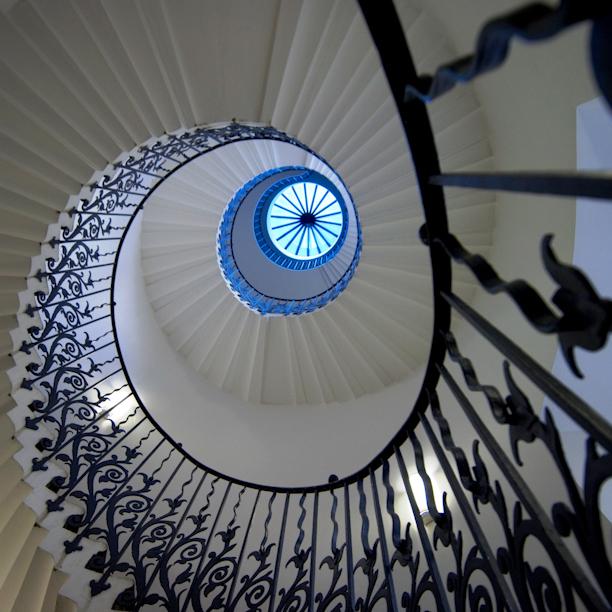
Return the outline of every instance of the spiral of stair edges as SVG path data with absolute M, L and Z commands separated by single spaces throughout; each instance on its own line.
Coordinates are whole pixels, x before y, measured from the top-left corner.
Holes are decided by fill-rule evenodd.
M 162 133 L 230 116 L 259 118 L 293 134 L 326 156 L 347 181 L 357 200 L 369 201 L 359 212 L 362 219 L 392 224 L 397 207 L 386 188 L 370 189 L 369 178 L 385 175 L 394 161 L 404 177 L 393 185 L 402 188 L 396 199 L 414 212 L 413 227 L 419 226 L 419 202 L 405 149 L 383 77 L 360 15 L 347 3 L 284 3 L 251 9 L 246 5 L 244 19 L 256 24 L 277 22 L 276 30 L 257 59 L 263 68 L 249 72 L 245 81 L 227 87 L 228 99 L 214 99 L 224 87 L 211 87 L 213 70 L 199 61 L 208 54 L 203 42 L 216 34 L 202 35 L 203 16 L 174 15 L 169 4 L 154 4 L 145 13 L 137 3 L 54 4 L 23 1 L 0 19 L 0 46 L 12 65 L 1 64 L 2 155 L 0 181 L 2 192 L 2 270 L 0 305 L 2 361 L 5 372 L 13 366 L 13 351 L 21 345 L 20 332 L 8 335 L 40 284 L 30 276 L 26 285 L 23 278 L 36 272 L 54 251 L 46 244 L 69 218 L 58 213 L 75 205 L 80 186 L 99 177 L 101 167 L 121 153 Z M 23 372 L 13 371 L 0 382 L 3 393 L 0 528 L 3 556 L 0 572 L 0 597 L 9 610 L 71 610 L 77 606 L 57 592 L 70 594 L 83 610 L 89 604 L 82 587 L 89 582 L 80 573 L 67 587 L 66 575 L 49 569 L 48 555 L 68 572 L 78 572 L 79 559 L 61 561 L 61 540 L 51 543 L 45 529 L 36 525 L 44 519 L 40 499 L 50 493 L 43 487 L 54 474 L 54 467 L 34 477 L 27 462 L 22 463 L 19 446 L 30 449 L 40 434 L 21 429 L 27 403 L 18 390 Z M 485 170 L 491 168 L 492 158 L 481 110 L 469 86 L 432 104 L 431 113 L 444 170 Z M 485 252 L 489 246 L 494 204 L 487 194 L 447 192 L 451 225 L 466 246 Z M 406 3 L 398 6 L 419 70 L 426 71 L 452 56 L 426 16 Z M 427 255 L 418 244 L 410 222 L 405 220 L 401 240 L 413 235 L 413 242 L 404 246 L 415 277 L 427 270 Z M 374 263 L 393 276 L 395 259 L 392 243 L 372 247 Z M 458 291 L 468 300 L 474 289 L 468 278 L 457 274 Z M 241 59 L 239 53 L 223 54 L 228 61 Z M 111 88 L 116 94 L 106 101 L 103 93 Z M 258 96 L 243 95 L 250 88 L 259 92 Z M 326 74 L 318 74 L 321 65 L 330 68 Z M 349 113 L 346 101 L 355 101 Z M 40 28 L 34 35 L 30 23 Z

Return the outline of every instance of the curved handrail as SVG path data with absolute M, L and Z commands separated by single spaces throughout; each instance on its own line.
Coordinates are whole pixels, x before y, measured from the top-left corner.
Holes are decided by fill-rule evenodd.
M 606 15 L 611 9 L 599 0 L 561 0 L 558 7 L 553 8 L 538 2 L 526 5 L 501 17 L 491 20 L 482 27 L 478 36 L 474 53 L 439 67 L 433 75 L 412 76 L 407 81 L 405 88 L 405 98 L 416 97 L 424 101 L 430 101 L 444 94 L 459 84 L 468 82 L 483 74 L 499 67 L 507 58 L 513 38 L 519 38 L 529 41 L 536 41 L 551 38 L 570 26 L 589 19 L 597 19 Z M 601 51 L 602 70 L 595 71 L 604 75 L 606 58 Z M 604 32 L 599 33 L 600 26 L 597 26 L 597 42 L 603 43 Z M 606 94 L 610 102 L 610 91 L 608 85 Z
M 483 285 L 502 289 L 502 281 L 458 245 L 451 243 L 442 186 L 431 181 L 441 171 L 430 122 L 422 100 L 403 100 L 406 84 L 415 81 L 416 71 L 392 0 L 359 0 L 401 117 L 421 193 L 425 220 L 422 236 L 430 250 L 434 297 L 434 325 L 430 355 L 419 396 L 405 424 L 372 461 L 353 475 L 311 487 L 275 487 L 240 481 L 199 464 L 157 426 L 131 384 L 121 353 L 92 360 L 88 351 L 97 340 L 63 334 L 60 323 L 70 317 L 75 329 L 92 319 L 94 310 L 109 310 L 113 328 L 114 273 L 110 285 L 110 301 L 88 302 L 94 293 L 84 294 L 85 304 L 50 303 L 42 293 L 34 296 L 40 306 L 25 311 L 40 314 L 44 328 L 29 330 L 34 342 L 23 344 L 23 352 L 68 343 L 88 360 L 86 365 L 70 362 L 57 364 L 48 352 L 43 369 L 29 368 L 25 389 L 45 376 L 46 403 L 37 399 L 29 406 L 38 416 L 25 424 L 35 430 L 39 422 L 54 419 L 63 438 L 38 440 L 37 449 L 46 454 L 44 461 L 34 460 L 32 470 L 43 470 L 60 453 L 69 475 L 53 477 L 46 486 L 58 496 L 48 502 L 48 511 L 59 511 L 70 496 L 84 503 L 63 524 L 75 537 L 63 542 L 66 554 L 81 548 L 87 538 L 98 538 L 107 549 L 93 555 L 85 567 L 100 574 L 89 583 L 92 596 L 108 590 L 113 573 L 134 576 L 134 584 L 115 598 L 114 609 L 138 609 L 141 605 L 167 602 L 169 609 L 202 609 L 201 598 L 218 588 L 212 608 L 238 609 L 242 597 L 258 597 L 283 610 L 304 600 L 299 609 L 321 609 L 340 599 L 347 609 L 371 609 L 383 598 L 389 610 L 417 609 L 424 593 L 432 593 L 440 610 L 463 609 L 468 596 L 471 608 L 533 609 L 533 605 L 573 609 L 577 597 L 590 609 L 606 610 L 605 598 L 612 601 L 611 576 L 598 505 L 599 490 L 612 474 L 611 435 L 597 419 L 587 420 L 587 458 L 583 481 L 570 472 L 552 414 L 538 415 L 511 374 L 510 365 L 503 364 L 508 396 L 480 377 L 449 331 L 451 307 L 580 425 L 589 415 L 589 408 L 503 334 L 452 293 L 451 258 L 472 265 Z M 99 181 L 98 202 L 83 201 L 76 213 L 79 222 L 49 243 L 62 249 L 57 265 L 49 260 L 47 275 L 58 274 L 76 258 L 85 271 L 105 266 L 99 259 L 117 254 L 129 227 L 148 197 L 165 177 L 195 157 L 206 135 L 197 131 L 143 148 L 142 154 L 115 165 L 118 172 Z M 88 447 L 84 459 L 80 454 L 80 438 L 97 434 L 107 400 L 124 387 L 86 397 L 93 374 L 117 360 L 137 402 L 132 414 L 117 423 L 109 417 L 112 433 Z M 567 491 L 567 497 L 546 508 L 526 483 L 517 445 L 537 441 L 551 457 Z M 508 431 L 515 457 L 510 457 L 444 364 L 447 350 L 451 361 L 457 361 L 470 391 L 484 394 L 493 416 Z M 437 393 L 439 377 L 472 427 L 471 458 L 462 435 L 454 436 Z M 428 533 L 402 453 L 411 446 L 415 465 L 424 485 L 427 510 L 436 527 Z M 403 535 L 395 501 L 396 488 L 406 493 L 426 563 L 419 568 L 420 551 L 414 551 L 409 523 Z M 447 487 L 440 502 L 435 496 L 430 463 L 420 439 L 426 439 L 443 472 Z M 326 518 L 318 507 L 323 492 L 333 498 L 327 524 L 330 548 L 316 555 L 320 523 Z M 249 544 L 250 530 L 261 498 L 269 495 L 261 545 Z M 552 561 L 532 568 L 523 543 L 535 537 Z M 278 539 L 268 537 L 274 501 L 278 493 L 285 497 Z M 499 528 L 495 542 L 477 516 L 484 504 Z M 344 495 L 344 544 L 338 545 L 338 495 L 341 487 Z M 284 542 L 291 495 L 293 500 L 294 547 Z M 66 441 L 66 404 L 82 419 Z M 233 124 L 227 128 L 228 138 L 248 139 L 250 127 Z M 330 571 L 331 584 L 326 594 L 318 592 L 317 572 Z M 277 593 L 281 562 L 295 568 L 293 583 L 288 575 Z M 582 564 L 563 539 L 572 533 L 586 561 Z M 485 447 L 498 471 L 492 479 L 480 449 Z M 394 583 L 397 565 L 409 570 L 412 580 Z M 384 521 L 381 478 L 387 498 L 385 509 L 393 527 L 391 537 Z M 607 316 L 597 338 L 605 342 L 611 326 Z M 391 461 L 401 477 L 401 486 L 390 483 Z M 358 570 L 364 574 L 359 595 L 352 575 Z M 435 554 L 440 544 L 450 553 L 439 564 Z M 257 561 L 242 575 L 244 555 Z M 174 480 L 184 463 L 190 477 Z M 572 306 L 573 295 L 565 291 L 562 304 Z M 506 500 L 504 490 L 515 490 L 518 499 Z M 64 390 L 56 373 L 69 376 Z M 271 137 L 291 140 L 269 127 Z M 121 443 L 126 444 L 121 456 L 112 450 Z M 584 318 L 594 317 L 590 303 Z M 345 584 L 339 579 L 346 562 Z M 160 588 L 151 592 L 157 575 Z M 570 285 L 582 280 L 573 274 Z M 104 215 L 116 220 L 102 223 Z
M 266 137 L 296 144 L 317 157 L 323 159 L 291 137 L 267 127 L 252 127 L 235 123 L 220 129 L 196 129 L 179 136 L 173 135 L 141 149 L 113 165 L 114 171 L 92 186 L 93 200 L 81 199 L 81 206 L 71 211 L 75 224 L 62 230 L 60 237 L 51 239 L 51 243 L 61 249 L 59 262 L 48 261 L 50 273 L 44 273 L 54 296 L 68 295 L 63 284 L 77 287 L 76 296 L 55 302 L 42 292 L 35 293 L 36 307 L 30 305 L 25 311 L 42 313 L 46 321 L 42 329 L 32 329 L 33 342 L 24 344 L 22 350 L 29 353 L 33 347 L 55 352 L 47 357 L 49 373 L 69 371 L 70 363 L 60 354 L 66 341 L 55 333 L 57 325 L 64 326 L 64 317 L 70 317 L 70 325 L 83 326 L 96 320 L 92 315 L 99 314 L 101 319 L 110 318 L 109 331 L 115 338 L 113 348 L 119 368 L 140 408 L 150 422 L 174 448 L 199 468 L 234 485 L 278 493 L 312 493 L 339 489 L 367 477 L 370 472 L 394 454 L 396 448 L 405 441 L 418 420 L 416 413 L 427 408 L 427 391 L 435 387 L 439 374 L 436 366 L 442 363 L 445 347 L 439 335 L 432 333 L 432 344 L 426 371 L 416 403 L 411 407 L 404 424 L 383 449 L 357 471 L 340 479 L 332 475 L 327 482 L 309 486 L 276 486 L 247 481 L 211 468 L 195 458 L 165 431 L 151 414 L 132 381 L 118 341 L 114 309 L 117 263 L 126 237 L 134 220 L 143 209 L 148 199 L 165 180 L 196 157 L 238 140 Z M 442 188 L 428 184 L 428 176 L 439 172 L 433 137 L 424 106 L 416 100 L 404 110 L 414 115 L 420 109 L 422 126 L 427 126 L 424 131 L 410 135 L 419 185 L 433 200 L 424 206 L 426 224 L 435 233 L 444 233 L 446 226 Z M 434 328 L 448 330 L 449 318 L 449 305 L 440 296 L 442 291 L 450 291 L 450 257 L 435 244 L 431 250 L 434 291 Z M 100 264 L 100 244 L 107 244 L 104 265 L 112 266 L 112 275 L 94 281 L 100 288 L 94 293 L 80 291 L 81 284 L 74 285 L 72 277 L 81 268 L 88 279 Z M 63 411 L 53 398 L 47 407 L 38 401 L 32 404 L 36 414 L 28 418 L 28 427 L 35 428 L 50 414 Z M 93 361 L 88 369 L 73 371 L 84 386 L 93 382 L 92 376 L 98 364 Z M 47 372 L 31 370 L 21 385 L 28 389 Z M 87 345 L 77 351 L 81 357 L 100 349 L 87 340 Z M 55 342 L 48 349 L 46 343 L 54 338 Z M 36 469 L 42 469 L 46 462 L 39 462 Z M 62 363 L 51 371 L 51 364 Z M 53 388 L 56 397 L 60 389 Z M 420 156 L 421 148 L 427 155 Z
M 399 19 L 392 0 L 358 0 L 374 41 L 400 117 L 411 154 L 421 196 L 425 225 L 430 236 L 445 236 L 448 232 L 448 222 L 443 189 L 431 183 L 430 178 L 440 173 L 440 164 L 432 128 L 427 109 L 424 103 L 417 99 L 404 100 L 404 90 L 407 82 L 412 82 L 416 77 L 416 68 Z M 413 410 L 406 424 L 374 461 L 372 465 L 378 465 L 392 454 L 392 449 L 406 440 L 409 432 L 418 422 L 418 413 L 424 411 L 428 404 L 427 390 L 435 389 L 439 376 L 437 365 L 443 362 L 445 354 L 445 345 L 439 334 L 434 333 L 429 357 L 422 386 Z M 430 253 L 433 282 L 434 330 L 448 331 L 450 324 L 450 309 L 441 294 L 450 289 L 452 282 L 451 259 L 441 246 L 435 243 L 430 245 Z

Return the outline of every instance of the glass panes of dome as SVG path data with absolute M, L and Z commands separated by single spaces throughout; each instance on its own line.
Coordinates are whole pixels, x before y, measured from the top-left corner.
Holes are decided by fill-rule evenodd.
M 343 209 L 333 193 L 322 185 L 312 182 L 298 182 L 286 187 L 275 196 L 268 209 L 266 221 L 268 234 L 275 247 L 285 255 L 293 259 L 308 260 L 320 257 L 329 252 L 337 243 L 341 236 L 343 226 L 345 222 Z

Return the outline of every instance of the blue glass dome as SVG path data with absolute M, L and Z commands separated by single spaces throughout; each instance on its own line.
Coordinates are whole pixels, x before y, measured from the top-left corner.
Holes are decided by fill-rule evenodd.
M 261 249 L 273 262 L 285 268 L 297 270 L 311 269 L 323 265 L 337 254 L 344 243 L 348 227 L 348 214 L 344 199 L 332 182 L 317 172 L 309 171 L 305 174 L 290 177 L 280 180 L 267 190 L 259 202 L 254 217 L 254 226 L 255 234 Z
M 226 207 L 219 227 L 217 245 L 219 267 L 229 288 L 240 301 L 252 310 L 264 315 L 300 315 L 324 307 L 344 290 L 354 274 L 361 251 L 361 231 L 356 210 L 346 186 L 330 169 L 329 176 L 303 166 L 286 166 L 266 171 L 253 178 L 238 191 Z

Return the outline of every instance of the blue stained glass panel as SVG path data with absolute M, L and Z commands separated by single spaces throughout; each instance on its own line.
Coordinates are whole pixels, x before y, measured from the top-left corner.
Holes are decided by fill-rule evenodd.
M 266 224 L 268 234 L 275 248 L 289 258 L 301 260 L 309 260 L 321 257 L 334 248 L 341 236 L 346 213 L 333 193 L 326 187 L 318 183 L 305 181 L 291 184 L 282 189 L 273 199 L 267 211 Z

